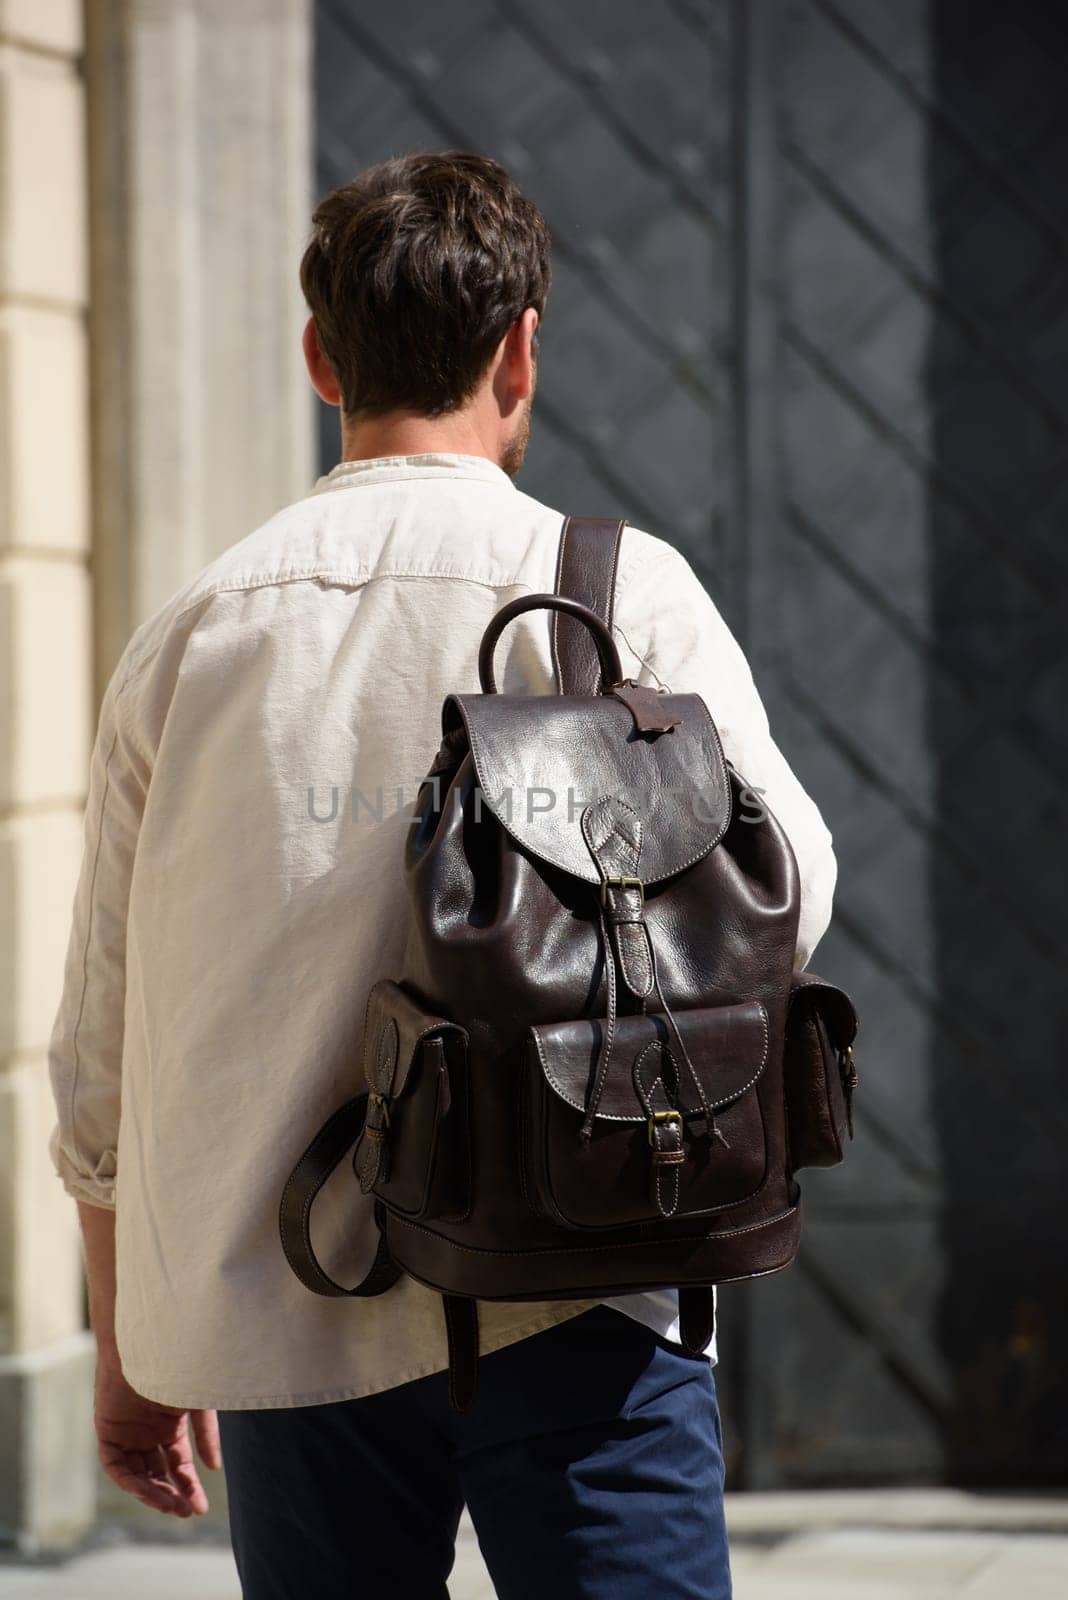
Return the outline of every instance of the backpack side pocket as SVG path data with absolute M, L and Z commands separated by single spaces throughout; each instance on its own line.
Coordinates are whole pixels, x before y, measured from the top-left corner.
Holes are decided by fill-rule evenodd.
M 790 1168 L 795 1171 L 805 1167 L 830 1167 L 843 1160 L 846 1137 L 853 1137 L 852 1095 L 858 1081 L 851 1049 L 858 1029 L 857 1015 L 847 993 L 808 971 L 796 971 L 793 976 L 786 1027 L 783 1067 Z
M 380 980 L 368 1000 L 364 1058 L 369 1094 L 365 1125 L 353 1153 L 353 1168 L 364 1192 L 374 1192 L 388 1208 L 412 1219 L 461 1218 L 470 1207 L 470 1138 L 466 1030 L 423 1007 L 417 998 L 390 980 Z

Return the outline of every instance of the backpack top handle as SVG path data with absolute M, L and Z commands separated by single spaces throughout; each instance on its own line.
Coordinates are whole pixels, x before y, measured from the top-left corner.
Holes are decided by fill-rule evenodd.
M 565 613 L 583 623 L 593 636 L 601 668 L 600 693 L 608 694 L 622 681 L 622 668 L 616 644 L 608 627 L 599 615 L 578 601 L 563 595 L 546 593 L 523 596 L 507 603 L 494 615 L 486 629 L 480 645 L 478 661 L 480 684 L 483 692 L 489 694 L 498 693 L 493 668 L 493 653 L 500 635 L 506 625 L 518 615 L 534 609 L 546 609 Z

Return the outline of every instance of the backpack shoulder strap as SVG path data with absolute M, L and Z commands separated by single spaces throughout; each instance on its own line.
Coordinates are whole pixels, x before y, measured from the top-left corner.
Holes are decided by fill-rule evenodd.
M 683 1346 L 690 1354 L 701 1355 L 714 1334 L 716 1325 L 716 1310 L 715 1289 L 711 1286 L 680 1286 L 679 1295 L 680 1334 Z
M 368 1097 L 366 1092 L 346 1102 L 331 1115 L 317 1133 L 288 1177 L 280 1202 L 279 1225 L 282 1247 L 296 1278 L 315 1293 L 330 1297 L 350 1296 L 369 1297 L 384 1293 L 400 1278 L 400 1269 L 391 1261 L 383 1228 L 381 1203 L 375 1200 L 374 1216 L 380 1233 L 375 1258 L 363 1280 L 348 1289 L 326 1274 L 312 1246 L 310 1226 L 312 1203 L 364 1127 Z
M 611 628 L 618 561 L 624 521 L 567 516 L 564 520 L 559 542 L 554 593 L 577 600 L 591 609 Z M 598 693 L 600 683 L 600 664 L 593 636 L 581 622 L 561 612 L 553 612 L 551 626 L 551 651 L 559 692 L 586 695 Z

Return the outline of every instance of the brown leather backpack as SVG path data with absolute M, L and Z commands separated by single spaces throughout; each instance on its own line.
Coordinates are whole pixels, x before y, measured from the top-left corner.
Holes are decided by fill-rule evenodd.
M 478 1352 L 477 1300 L 583 1299 L 678 1286 L 683 1344 L 700 1352 L 713 1333 L 713 1285 L 776 1271 L 795 1259 L 802 1220 L 796 1169 L 839 1162 L 852 1117 L 854 1011 L 844 992 L 794 967 L 799 911 L 797 863 L 783 829 L 726 759 L 710 711 L 699 696 L 624 683 L 610 626 L 621 524 L 567 518 L 562 533 L 555 595 L 528 595 L 503 606 L 485 632 L 478 660 L 482 694 L 450 694 L 443 703 L 443 741 L 417 797 L 403 864 L 411 916 L 404 972 L 374 985 L 366 1002 L 362 1093 L 337 1109 L 302 1155 L 281 1196 L 280 1233 L 289 1264 L 310 1290 L 331 1296 L 382 1294 L 405 1272 L 443 1293 L 453 1406 L 466 1411 L 474 1400 Z M 352 1289 L 331 1280 L 313 1254 L 308 1217 L 316 1194 L 355 1141 L 353 1163 L 362 1191 L 373 1194 L 381 1244 L 370 1274 Z M 495 692 L 493 648 L 509 620 L 536 607 L 549 609 L 560 694 L 526 697 Z

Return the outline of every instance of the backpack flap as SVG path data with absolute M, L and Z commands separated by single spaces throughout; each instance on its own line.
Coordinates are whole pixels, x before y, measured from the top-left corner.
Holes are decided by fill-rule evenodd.
M 470 1173 L 466 1030 L 425 1008 L 408 992 L 392 980 L 382 980 L 371 990 L 367 1003 L 364 1039 L 364 1071 L 369 1090 L 365 1125 L 353 1151 L 353 1167 L 363 1192 L 375 1192 L 390 1208 L 412 1217 L 462 1215 L 469 1201 Z
M 608 796 L 631 806 L 643 824 L 643 843 L 637 868 L 644 883 L 653 884 L 692 865 L 720 841 L 731 818 L 731 790 L 719 737 L 704 701 L 696 694 L 657 695 L 661 726 L 645 734 L 638 730 L 632 708 L 616 695 L 535 697 L 489 694 L 448 696 L 443 707 L 443 731 L 446 737 L 461 723 L 466 729 L 483 805 L 520 845 L 546 862 L 595 885 L 601 876 L 581 827 L 583 808 Z
M 769 1059 L 769 1024 L 764 1005 L 756 1001 L 677 1012 L 676 1021 L 706 1100 L 715 1115 L 710 1127 L 686 1074 L 679 1072 L 671 1034 L 662 1015 L 652 1013 L 617 1016 L 611 1064 L 588 1143 L 577 1138 L 606 1023 L 593 1019 L 534 1026 L 529 1029 L 523 1144 L 529 1187 L 542 1213 L 572 1228 L 602 1228 L 666 1217 L 708 1214 L 754 1195 L 766 1172 L 765 1132 L 756 1088 Z

